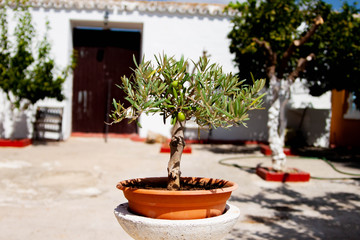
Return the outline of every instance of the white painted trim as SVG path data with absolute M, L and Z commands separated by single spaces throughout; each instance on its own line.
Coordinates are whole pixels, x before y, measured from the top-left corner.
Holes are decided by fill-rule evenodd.
M 236 15 L 238 11 L 230 9 L 226 12 L 223 11 L 227 5 L 225 4 L 198 3 L 180 2 L 145 1 L 124 0 L 28 0 L 32 7 L 37 8 L 44 8 L 48 9 L 52 8 L 57 9 L 76 9 L 95 10 L 93 9 L 101 10 L 124 11 L 130 12 L 134 11 L 145 12 L 164 12 L 184 14 L 197 15 L 224 16 L 231 16 Z

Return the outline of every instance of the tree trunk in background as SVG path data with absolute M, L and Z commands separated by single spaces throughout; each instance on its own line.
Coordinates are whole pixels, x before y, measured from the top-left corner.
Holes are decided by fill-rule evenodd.
M 19 109 L 15 107 L 15 105 L 10 101 L 8 99 L 4 94 L 2 101 L 1 111 L 0 122 L 2 126 L 0 126 L 0 138 L 8 139 L 13 140 L 23 138 L 28 138 L 32 136 L 33 127 L 32 123 L 34 119 L 34 111 L 33 113 L 34 106 L 30 104 L 26 104 L 26 101 L 22 101 Z
M 269 94 L 270 103 L 270 107 L 268 111 L 268 121 L 267 125 L 269 138 L 268 139 L 270 148 L 272 152 L 272 166 L 274 170 L 279 171 L 283 171 L 285 168 L 286 160 L 286 156 L 284 153 L 284 146 L 285 142 L 286 128 L 287 120 L 285 114 L 286 106 L 290 97 L 290 92 L 291 80 L 278 80 L 275 76 L 270 79 Z
M 178 190 L 180 187 L 180 175 L 181 177 L 180 164 L 181 158 L 185 145 L 184 134 L 184 130 L 185 122 L 176 121 L 176 122 L 172 130 L 171 136 L 170 149 L 171 151 L 170 155 L 170 159 L 168 163 L 168 184 L 167 189 L 170 190 Z

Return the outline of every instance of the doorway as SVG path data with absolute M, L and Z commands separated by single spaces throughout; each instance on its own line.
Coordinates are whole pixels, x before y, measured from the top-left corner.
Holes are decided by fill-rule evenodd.
M 129 77 L 133 71 L 130 69 L 135 67 L 133 56 L 138 63 L 140 56 L 141 34 L 140 30 L 109 29 L 82 27 L 75 27 L 73 30 L 73 46 L 77 56 L 77 65 L 74 71 L 72 111 L 72 132 L 93 133 L 117 133 L 126 134 L 137 133 L 137 127 L 135 122 L 128 124 L 127 119 L 121 122 L 110 126 L 104 123 L 111 122 L 109 115 L 113 109 L 112 100 L 114 98 L 121 101 L 126 108 L 130 105 L 124 98 L 124 92 L 115 85 L 120 83 L 121 77 L 125 75 Z

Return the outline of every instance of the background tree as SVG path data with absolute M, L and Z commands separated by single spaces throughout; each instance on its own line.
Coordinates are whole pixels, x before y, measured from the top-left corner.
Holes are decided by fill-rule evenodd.
M 9 1 L 1 5 L 0 12 L 1 41 L 0 46 L 0 87 L 6 95 L 7 99 L 10 103 L 11 120 L 14 123 L 16 117 L 15 110 L 23 111 L 32 106 L 41 99 L 50 98 L 54 98 L 59 101 L 63 100 L 62 86 L 69 72 L 73 65 L 67 66 L 64 71 L 58 74 L 53 58 L 50 57 L 51 46 L 48 40 L 47 35 L 49 28 L 49 22 L 46 23 L 46 32 L 41 42 L 34 45 L 33 40 L 36 34 L 31 15 L 28 9 L 27 1 Z M 7 11 L 12 7 L 17 24 L 13 33 L 15 41 L 10 43 L 11 36 L 8 28 L 8 20 Z
M 335 89 L 338 90 L 347 90 L 355 95 L 355 102 L 358 109 L 360 109 L 360 19 L 359 10 L 354 6 L 350 6 L 344 3 L 341 12 L 332 11 L 328 14 L 323 26 L 319 28 L 310 41 L 304 47 L 304 52 L 311 52 L 313 48 L 318 49 L 315 60 L 308 63 L 306 70 L 300 76 L 306 79 L 311 95 L 318 96 L 329 90 Z M 323 8 L 326 14 L 329 10 L 329 6 L 327 5 Z
M 268 98 L 270 105 L 268 112 L 269 143 L 272 151 L 273 168 L 277 170 L 284 170 L 286 159 L 283 149 L 284 145 L 286 123 L 285 108 L 290 96 L 290 87 L 298 77 L 306 79 L 311 94 L 318 96 L 331 89 L 346 89 L 354 92 L 358 102 L 360 98 L 359 77 L 360 36 L 359 31 L 359 19 L 354 16 L 359 11 L 353 6 L 351 7 L 345 3 L 341 12 L 332 11 L 331 6 L 321 1 L 301 0 L 269 0 L 263 1 L 249 0 L 244 3 L 230 3 L 228 7 L 240 11 L 232 20 L 233 28 L 228 36 L 231 40 L 230 51 L 235 54 L 235 61 L 239 69 L 240 78 L 249 78 L 250 73 L 254 74 L 255 78 L 266 78 L 269 88 Z

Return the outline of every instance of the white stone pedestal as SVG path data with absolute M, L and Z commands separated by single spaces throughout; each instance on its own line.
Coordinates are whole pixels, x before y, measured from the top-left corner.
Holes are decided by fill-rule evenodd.
M 130 236 L 136 240 L 216 240 L 221 240 L 229 232 L 237 221 L 240 215 L 240 210 L 235 206 L 227 204 L 225 213 L 219 216 L 210 218 L 191 220 L 168 220 L 148 218 L 134 214 L 128 211 L 128 204 L 125 203 L 118 206 L 114 211 L 116 217 L 118 221 L 123 228 Z

